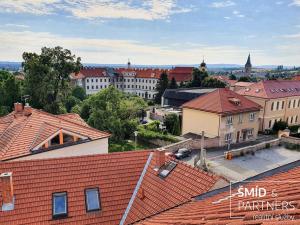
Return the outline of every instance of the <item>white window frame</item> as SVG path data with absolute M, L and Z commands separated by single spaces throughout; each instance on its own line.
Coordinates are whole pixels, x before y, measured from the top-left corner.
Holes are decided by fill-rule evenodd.
M 253 113 L 249 113 L 249 121 L 254 121 L 255 119 L 255 113 L 251 112 Z
M 233 116 L 227 116 L 226 119 L 226 125 L 228 125 L 228 126 L 233 124 Z

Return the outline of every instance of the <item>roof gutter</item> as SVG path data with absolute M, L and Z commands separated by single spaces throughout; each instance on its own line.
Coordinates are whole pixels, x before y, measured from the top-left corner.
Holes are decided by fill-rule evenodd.
M 153 156 L 153 152 L 151 152 L 148 158 L 141 175 L 135 188 L 130 200 L 124 213 L 121 220 L 119 225 L 124 225 L 127 217 L 129 213 L 129 212 L 137 194 L 142 182 L 148 168 L 150 164 L 151 160 Z

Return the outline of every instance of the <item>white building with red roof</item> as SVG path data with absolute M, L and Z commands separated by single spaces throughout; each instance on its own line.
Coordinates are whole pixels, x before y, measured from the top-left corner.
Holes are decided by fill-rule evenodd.
M 160 77 L 163 72 L 167 73 L 170 81 L 173 77 L 179 85 L 180 82 L 187 82 L 192 79 L 192 75 L 193 67 L 175 67 L 171 69 L 147 68 L 133 68 L 129 62 L 127 68 L 99 68 L 85 67 L 80 70 L 78 74 L 71 74 L 71 80 L 73 84 L 83 87 L 86 91 L 87 94 L 93 94 L 98 92 L 98 91 L 108 87 L 109 85 L 113 85 L 120 90 L 126 93 L 129 93 L 137 95 L 143 98 L 152 99 L 156 96 L 156 86 Z

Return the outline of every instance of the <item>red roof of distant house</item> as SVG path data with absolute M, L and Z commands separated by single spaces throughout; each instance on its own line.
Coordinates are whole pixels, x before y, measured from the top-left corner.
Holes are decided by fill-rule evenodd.
M 250 96 L 269 99 L 278 98 L 280 98 L 292 96 L 299 96 L 300 94 L 300 81 L 288 80 L 267 80 L 265 81 L 261 81 L 252 85 L 245 89 L 240 90 L 236 93 L 238 93 L 245 96 Z
M 77 74 L 73 75 L 74 80 L 75 79 L 79 79 L 89 77 L 107 77 L 108 75 L 105 68 L 93 67 L 83 67 Z
M 126 73 L 132 73 L 134 77 L 139 78 L 148 78 L 159 79 L 161 74 L 162 74 L 164 70 L 162 69 L 143 68 L 142 68 L 119 68 L 115 70 L 118 73 L 122 74 L 126 76 Z
M 110 134 L 95 129 L 89 126 L 76 114 L 71 114 L 55 115 L 44 112 L 43 111 L 31 108 L 31 113 L 27 116 L 24 110 L 20 112 L 14 111 L 8 115 L 0 118 L 0 160 L 6 160 L 31 154 L 31 150 L 60 130 L 64 130 L 72 132 L 81 136 L 85 136 L 92 140 L 103 138 L 108 138 Z
M 252 85 L 253 84 L 255 83 L 251 82 L 237 82 L 232 86 L 246 87 L 248 87 Z
M 201 96 L 186 103 L 181 107 L 204 111 L 221 114 L 232 114 L 244 112 L 255 111 L 259 111 L 261 107 L 260 105 L 226 88 L 219 88 L 219 89 Z
M 257 187 L 267 189 L 267 195 L 262 197 L 241 197 L 237 196 L 238 188 L 233 188 L 225 192 L 218 194 L 213 194 L 201 200 L 195 200 L 164 212 L 139 223 L 141 225 L 200 225 L 225 225 L 229 224 L 236 225 L 292 225 L 300 224 L 300 166 L 287 171 L 273 175 L 257 181 L 241 183 L 245 189 L 246 186 L 250 190 Z M 286 203 L 291 204 L 295 207 L 294 209 L 289 205 L 285 207 Z M 247 204 L 246 209 L 241 203 Z M 239 202 L 241 207 L 238 207 Z
M 169 71 L 168 76 L 169 80 L 173 80 L 171 79 L 175 78 L 176 82 L 184 82 L 192 80 L 192 73 L 194 68 L 192 67 L 175 67 Z
M 177 206 L 187 201 L 194 195 L 201 194 L 209 190 L 216 184 L 218 177 L 199 170 L 177 161 L 177 165 L 166 178 L 159 178 L 154 168 L 157 154 L 146 151 L 127 152 L 95 155 L 91 156 L 81 156 L 66 158 L 21 161 L 0 163 L 0 173 L 7 172 L 13 172 L 13 184 L 15 196 L 15 206 L 14 210 L 4 212 L 0 210 L 1 223 L 8 224 L 110 224 L 119 224 L 122 217 L 127 218 L 126 224 L 151 216 L 168 208 Z M 56 192 L 68 192 L 68 217 L 61 220 L 52 220 L 52 195 Z M 99 187 L 101 206 L 101 211 L 87 213 L 85 207 L 84 189 Z M 139 179 L 143 180 L 131 208 L 129 202 L 133 198 Z M 144 193 L 144 198 L 140 199 L 142 189 Z M 125 208 L 129 208 L 129 213 L 125 214 Z M 142 177 L 143 169 L 147 173 Z M 148 168 L 147 161 L 151 162 Z M 167 161 L 172 159 L 167 157 Z
M 213 75 L 212 77 L 229 85 L 230 86 L 235 86 L 233 85 L 239 81 L 236 80 L 230 80 L 228 76 L 218 75 Z
M 295 75 L 292 79 L 293 80 L 300 81 L 300 73 L 299 75 Z

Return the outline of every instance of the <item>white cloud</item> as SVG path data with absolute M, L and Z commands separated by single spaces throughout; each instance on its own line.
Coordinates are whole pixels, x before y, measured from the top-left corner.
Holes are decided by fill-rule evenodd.
M 18 32 L 0 31 L 0 60 L 11 61 L 22 61 L 21 56 L 24 51 L 36 52 L 40 52 L 41 47 L 45 46 L 52 47 L 59 45 L 69 49 L 76 55 L 81 57 L 84 63 L 90 62 L 97 63 L 125 63 L 127 58 L 131 58 L 133 63 L 140 64 L 187 64 L 200 63 L 202 54 L 211 63 L 243 63 L 249 51 L 258 55 L 262 54 L 259 50 L 246 48 L 232 45 L 216 46 L 207 46 L 199 44 L 180 43 L 171 45 L 158 45 L 126 40 L 115 40 L 72 37 L 63 37 L 59 35 L 55 35 L 50 33 L 36 33 L 28 31 Z
M 53 4 L 57 3 L 61 0 L 5 0 L 0 2 L 0 12 L 17 13 L 28 13 L 40 15 L 45 14 L 50 14 L 54 11 Z
M 211 3 L 211 4 L 210 6 L 214 8 L 221 8 L 233 6 L 235 5 L 235 2 L 228 0 L 226 1 L 220 1 Z
M 281 37 L 292 39 L 296 39 L 300 38 L 300 33 L 297 33 L 293 34 L 284 35 Z
M 19 13 L 42 14 L 50 14 L 58 12 L 59 9 L 69 13 L 75 17 L 85 19 L 108 18 L 112 18 L 117 19 L 117 18 L 140 19 L 145 20 L 168 19 L 173 14 L 184 13 L 188 12 L 192 9 L 190 8 L 179 7 L 176 0 L 154 0 L 134 1 L 118 0 L 120 1 L 112 0 L 5 0 L 5 2 L 0 3 L 1 7 L 0 11 Z
M 300 6 L 300 0 L 293 0 L 293 2 L 289 5 L 293 5 Z
M 231 17 L 225 16 L 224 19 L 229 20 L 231 19 Z
M 3 25 L 3 26 L 7 27 L 22 28 L 29 28 L 30 26 L 22 24 L 16 24 L 8 23 Z
M 231 13 L 233 13 L 233 15 L 237 16 L 235 17 L 243 18 L 246 16 L 242 14 L 241 15 L 240 11 L 235 10 Z

